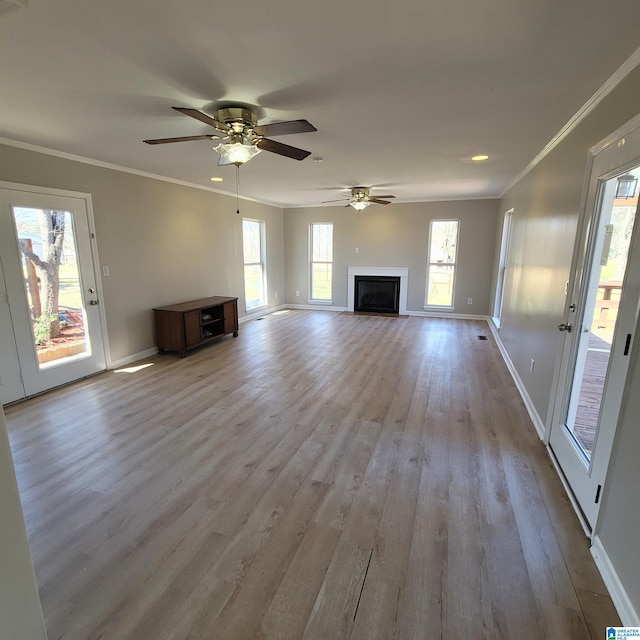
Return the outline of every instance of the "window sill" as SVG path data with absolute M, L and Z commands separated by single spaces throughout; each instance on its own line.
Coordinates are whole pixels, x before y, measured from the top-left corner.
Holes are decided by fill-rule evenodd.
M 319 300 L 311 299 L 306 301 L 309 304 L 322 305 L 326 305 L 328 306 L 333 304 L 333 300 Z

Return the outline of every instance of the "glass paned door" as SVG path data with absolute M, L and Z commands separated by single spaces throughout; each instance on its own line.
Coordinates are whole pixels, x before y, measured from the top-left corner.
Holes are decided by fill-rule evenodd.
M 549 445 L 569 484 L 587 525 L 593 529 L 595 525 L 620 412 L 640 305 L 640 235 L 638 231 L 638 190 L 620 189 L 621 178 L 629 173 L 640 178 L 640 126 L 635 126 L 624 137 L 625 144 L 618 144 L 619 137 L 605 145 L 594 154 L 589 176 L 584 215 L 574 258 L 566 318 L 558 327 L 562 334 L 557 390 L 553 409 Z
M 573 385 L 567 414 L 566 423 L 586 461 L 590 463 L 598 431 L 607 376 L 609 369 L 613 343 L 616 338 L 617 317 L 622 295 L 623 281 L 626 272 L 638 201 L 637 193 L 631 197 L 617 198 L 618 178 L 612 178 L 603 185 L 603 199 L 594 250 L 594 258 L 587 283 L 584 313 L 579 336 Z
M 106 361 L 94 258 L 89 222 L 89 210 L 86 198 L 77 198 L 39 191 L 35 192 L 0 189 L 0 225 L 3 230 L 0 240 L 0 257 L 2 262 L 7 309 L 0 316 L 2 339 L 6 344 L 12 343 L 14 348 L 0 350 L 0 367 L 3 371 L 0 393 L 3 404 L 32 395 L 105 369 Z M 7 359 L 10 352 L 17 353 L 18 367 L 13 366 Z M 5 364 L 9 373 L 5 379 Z
M 39 369 L 68 358 L 90 354 L 90 341 L 86 328 L 72 212 L 14 207 L 13 214 L 24 284 L 29 310 L 34 346 Z

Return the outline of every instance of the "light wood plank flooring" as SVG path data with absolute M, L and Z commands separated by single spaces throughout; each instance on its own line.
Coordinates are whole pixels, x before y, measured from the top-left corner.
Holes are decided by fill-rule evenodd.
M 481 638 L 579 640 L 604 638 L 604 624 L 620 623 L 592 560 L 585 537 L 485 323 L 447 319 L 374 317 L 332 312 L 287 311 L 241 325 L 239 338 L 226 337 L 181 359 L 169 353 L 152 357 L 120 372 L 109 372 L 6 409 L 10 437 L 49 640 L 245 640 L 257 638 L 304 640 Z

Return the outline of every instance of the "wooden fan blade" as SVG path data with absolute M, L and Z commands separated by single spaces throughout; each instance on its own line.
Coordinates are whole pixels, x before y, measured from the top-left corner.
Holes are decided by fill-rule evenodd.
M 342 198 L 340 199 L 327 201 L 323 201 L 320 203 L 328 203 L 341 202 L 345 202 L 343 201 L 350 199 L 348 198 Z
M 391 195 L 377 195 L 374 197 L 381 199 L 387 199 L 391 198 L 392 199 L 396 197 L 397 196 Z
M 173 109 L 198 120 L 215 128 L 222 132 L 227 133 L 230 127 L 224 123 L 220 122 L 209 116 L 195 109 L 190 108 L 172 107 Z
M 297 120 L 261 125 L 254 127 L 254 130 L 257 135 L 264 136 L 275 136 L 300 133 L 313 132 L 318 130 L 306 120 L 302 119 Z
M 262 150 L 272 152 L 287 157 L 298 160 L 302 160 L 309 156 L 312 152 L 287 145 L 268 139 L 261 139 L 255 145 Z
M 374 203 L 379 204 L 386 205 L 390 204 L 390 202 L 385 200 L 381 200 L 381 199 L 373 197 L 370 197 L 368 201 Z
M 157 139 L 146 140 L 142 141 L 150 145 L 180 142 L 198 140 L 204 140 L 206 139 L 213 140 L 217 139 L 217 136 L 209 135 L 201 135 L 195 136 L 180 137 Z

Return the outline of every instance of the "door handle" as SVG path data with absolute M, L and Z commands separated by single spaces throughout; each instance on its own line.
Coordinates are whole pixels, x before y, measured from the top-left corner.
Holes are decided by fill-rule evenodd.
M 99 301 L 97 300 L 90 300 L 89 303 L 90 305 L 95 306 L 93 305 L 98 305 L 99 303 Z
M 559 331 L 565 331 L 569 333 L 571 333 L 572 329 L 572 324 L 568 323 L 567 324 L 563 323 L 562 323 L 557 326 Z

